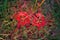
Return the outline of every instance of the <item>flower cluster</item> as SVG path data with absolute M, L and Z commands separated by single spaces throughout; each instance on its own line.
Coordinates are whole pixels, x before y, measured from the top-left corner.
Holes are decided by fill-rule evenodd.
M 46 24 L 45 16 L 41 13 L 40 12 L 30 15 L 28 12 L 22 11 L 20 12 L 19 12 L 15 14 L 14 15 L 15 20 L 17 20 L 17 28 L 19 28 L 23 26 L 29 25 L 28 28 L 30 25 L 29 24 L 33 25 L 31 26 L 36 26 L 38 29 L 39 31 L 40 29 L 40 28 L 45 26 Z

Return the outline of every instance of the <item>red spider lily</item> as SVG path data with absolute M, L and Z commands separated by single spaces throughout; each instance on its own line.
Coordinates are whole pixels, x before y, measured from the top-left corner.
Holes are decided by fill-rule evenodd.
M 39 31 L 41 27 L 45 26 L 46 22 L 44 15 L 40 13 L 37 13 L 36 16 L 34 16 L 32 23 L 32 25 L 37 26 L 37 27 Z
M 22 11 L 22 12 L 18 12 L 17 14 L 14 14 L 14 18 L 15 18 L 15 20 L 17 20 L 17 28 L 20 28 L 20 26 L 25 26 L 25 25 L 28 25 L 27 28 L 30 26 L 29 24 L 32 24 L 33 26 L 37 26 L 38 30 L 40 30 L 41 27 L 44 27 L 46 23 L 46 21 L 44 15 L 40 13 L 36 13 L 36 15 L 33 15 L 33 14 L 32 15 L 28 15 L 27 12 Z M 33 15 L 33 19 L 32 19 L 32 15 Z M 31 20 L 32 19 L 32 20 Z
M 17 28 L 20 28 L 20 26 L 23 26 L 30 23 L 30 18 L 28 14 L 26 13 L 28 12 L 19 12 L 15 15 L 16 17 L 14 18 L 18 21 L 17 26 Z

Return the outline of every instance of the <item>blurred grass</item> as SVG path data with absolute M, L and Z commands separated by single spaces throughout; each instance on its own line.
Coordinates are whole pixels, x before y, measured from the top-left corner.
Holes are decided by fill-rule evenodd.
M 8 8 L 8 4 L 7 6 L 8 2 L 10 2 L 14 1 L 14 2 L 18 0 L 1 0 L 0 3 L 0 25 L 2 25 L 2 29 L 0 31 L 1 34 L 2 30 L 6 32 L 7 33 L 8 33 L 13 30 L 15 29 L 16 24 L 14 26 L 12 30 L 12 26 L 11 28 L 10 24 L 13 23 L 12 21 L 10 21 L 9 15 L 8 11 L 7 11 L 9 7 Z M 48 40 L 60 40 L 60 33 L 59 35 L 60 31 L 60 5 L 58 5 L 55 1 L 53 5 L 54 6 L 51 5 L 53 8 L 51 10 L 52 11 L 51 15 L 52 13 L 54 18 L 55 18 L 55 22 L 53 23 L 55 23 L 57 28 L 56 31 L 57 33 L 56 35 L 53 39 L 53 37 L 49 35 L 50 36 L 47 35 Z M 52 0 L 46 0 L 44 4 L 42 5 L 45 5 L 49 4 L 50 5 L 51 3 Z M 6 22 L 5 25 L 3 21 L 5 21 L 3 20 L 8 21 L 7 24 L 9 25 L 6 26 L 5 27 Z M 37 0 L 31 0 L 32 2 L 33 5 L 36 1 Z M 49 10 L 51 9 L 48 8 L 47 8 L 43 10 L 42 11 L 46 10 L 45 11 L 49 9 Z M 10 11 L 10 14 L 12 14 L 12 11 Z M 24 34 L 24 38 L 26 35 L 27 34 Z M 15 20 L 14 23 L 17 23 L 16 22 Z M 39 39 L 37 40 L 41 40 L 43 39 Z M 44 13 L 46 12 L 42 12 Z M 2 37 L 1 35 L 0 37 Z M 46 4 L 46 3 L 47 3 L 48 4 Z M 42 7 L 43 7 L 44 6 L 42 6 Z M 36 8 L 36 7 L 35 6 L 35 8 Z M 35 9 L 34 8 L 34 10 L 35 10 Z M 47 16 L 47 13 L 46 14 Z M 10 22 L 11 22 L 12 23 L 10 23 Z M 47 28 L 46 27 L 46 29 L 47 29 Z M 58 31 L 59 32 L 57 32 L 57 31 Z M 49 6 L 49 7 L 50 7 L 50 6 Z

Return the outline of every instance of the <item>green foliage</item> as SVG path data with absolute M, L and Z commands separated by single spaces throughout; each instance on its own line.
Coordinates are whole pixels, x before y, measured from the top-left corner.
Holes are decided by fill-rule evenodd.
M 1 0 L 0 3 L 0 24 L 2 28 L 0 31 L 1 34 L 3 30 L 7 33 L 8 33 L 13 30 L 14 30 L 16 26 L 16 21 L 11 20 L 13 21 L 10 20 L 10 15 L 14 14 L 12 13 L 14 12 L 10 10 L 10 11 L 7 10 L 11 7 L 7 5 L 9 1 L 10 2 L 13 2 L 11 3 L 18 1 L 16 0 Z M 56 31 L 58 31 L 58 32 L 55 36 L 56 37 L 54 37 L 50 35 L 45 34 L 44 37 L 45 35 L 48 39 L 49 40 L 60 40 L 59 36 L 60 38 L 60 34 L 57 34 L 59 33 L 60 29 L 60 5 L 58 5 L 55 1 L 53 5 L 53 6 L 51 4 L 51 1 L 54 1 L 52 0 L 45 0 L 44 6 L 40 7 L 43 8 L 41 7 L 45 8 L 44 7 L 46 8 L 41 11 L 43 12 L 44 14 L 47 9 L 47 11 L 45 15 L 47 15 L 48 9 L 50 10 L 50 8 L 48 8 L 45 6 L 50 5 L 50 6 L 48 7 L 52 6 L 51 7 L 54 7 L 52 8 L 51 9 L 52 13 L 51 13 L 53 16 L 55 20 L 55 22 L 53 23 L 55 23 L 57 28 Z M 36 0 L 30 0 L 32 1 L 30 5 L 35 5 L 36 1 Z M 23 35 L 24 40 L 25 39 L 27 38 L 27 34 L 25 32 Z M 38 8 L 35 6 L 33 6 L 34 10 L 36 10 Z M 14 25 L 14 27 L 12 28 L 10 24 L 13 23 Z M 40 37 L 38 40 L 42 40 Z M 46 30 L 49 28 L 45 27 Z M 3 22 L 3 21 L 7 21 L 8 22 Z M 39 1 L 40 1 L 42 0 L 37 0 Z M 26 28 L 22 29 L 25 30 L 25 29 Z M 40 31 L 41 33 L 43 32 L 41 31 Z M 1 35 L 0 37 L 2 37 Z M 15 5 L 15 4 L 14 3 L 14 5 Z M 52 25 L 52 27 L 53 27 L 53 26 Z M 34 36 L 35 36 L 35 35 L 34 34 Z M 14 24 L 14 23 L 15 23 L 15 24 Z

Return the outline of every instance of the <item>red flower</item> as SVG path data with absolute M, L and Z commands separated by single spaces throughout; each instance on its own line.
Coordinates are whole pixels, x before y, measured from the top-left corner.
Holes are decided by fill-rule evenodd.
M 38 30 L 40 30 L 40 28 L 45 26 L 46 22 L 44 15 L 40 13 L 36 13 L 34 16 L 32 13 L 32 15 L 28 15 L 27 12 L 21 11 L 23 12 L 19 12 L 15 14 L 14 13 L 15 19 L 16 21 L 17 19 L 17 28 L 21 28 L 19 27 L 22 26 L 28 25 L 26 26 L 27 28 L 31 25 L 28 24 L 32 24 L 33 26 L 37 26 Z M 33 16 L 33 19 L 32 17 Z
M 37 27 L 39 31 L 41 27 L 45 26 L 46 22 L 44 15 L 40 13 L 37 13 L 36 16 L 34 16 L 32 23 L 32 25 L 37 26 Z
M 20 26 L 23 26 L 30 23 L 30 19 L 28 14 L 26 13 L 28 12 L 18 12 L 15 18 L 18 22 L 17 25 L 18 28 L 20 28 Z

